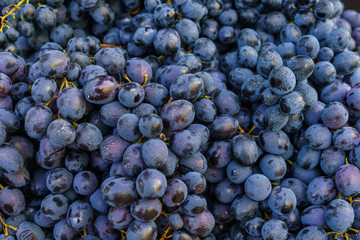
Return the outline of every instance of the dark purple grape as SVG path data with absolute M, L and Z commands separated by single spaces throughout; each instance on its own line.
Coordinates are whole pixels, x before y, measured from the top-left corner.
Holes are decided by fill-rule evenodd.
M 142 151 L 142 155 L 144 162 L 148 167 L 153 168 L 158 168 L 165 164 L 166 161 L 168 156 L 168 148 L 165 143 L 165 142 L 160 139 L 153 138 L 148 140 L 143 144 Z
M 215 194 L 216 199 L 222 203 L 230 203 L 239 195 L 243 193 L 242 186 L 241 186 L 230 181 L 230 180 L 226 178 L 217 183 L 214 192 L 214 196 Z
M 73 179 L 73 175 L 67 170 L 64 168 L 60 167 L 52 170 L 48 171 L 46 178 L 46 185 L 49 190 L 53 193 L 63 193 L 70 189 L 72 185 Z
M 269 206 L 273 212 L 279 215 L 287 215 L 294 211 L 296 207 L 297 201 L 296 197 L 294 193 L 291 189 L 280 186 L 276 186 L 272 191 L 268 199 Z
M 357 147 L 360 143 L 360 135 L 358 131 L 354 128 L 350 127 L 343 127 L 335 131 L 335 132 L 332 137 L 333 142 L 335 147 L 341 150 L 351 150 Z
M 333 180 L 327 177 L 321 176 L 317 177 L 309 183 L 306 194 L 307 194 L 307 199 L 310 203 L 314 205 L 317 204 L 326 204 L 332 200 L 335 196 L 337 192 L 335 184 Z
M 43 199 L 41 203 L 41 210 L 44 215 L 50 219 L 56 221 L 66 216 L 67 210 L 69 206 L 68 200 L 64 195 L 60 194 L 50 194 Z
M 158 234 L 157 229 L 158 231 L 157 225 L 152 221 L 145 221 L 134 220 L 129 226 L 127 232 L 127 236 L 126 236 L 128 240 L 136 240 L 141 239 L 144 235 L 149 240 L 156 240 Z
M 165 177 L 162 173 L 155 169 L 146 169 L 139 174 L 136 180 L 136 189 L 139 195 L 144 198 L 153 198 L 162 197 L 165 193 L 167 186 L 167 182 Z
M 325 213 L 326 207 L 323 205 L 314 205 L 307 207 L 301 214 L 301 223 L 306 226 L 316 226 L 324 228 L 327 226 L 325 219 Z
M 259 155 L 258 151 L 258 147 L 256 143 L 251 136 L 250 136 L 243 134 L 242 135 L 238 135 L 231 139 L 231 146 L 233 155 L 238 162 L 242 165 L 247 166 L 251 166 L 255 164 L 257 160 Z
M 69 225 L 76 231 L 82 231 L 86 229 L 91 223 L 94 217 L 93 209 L 92 209 L 90 204 L 84 201 L 80 200 L 73 202 L 69 207 L 67 213 L 67 220 Z
M 243 197 L 239 196 L 232 202 L 231 207 L 231 211 L 235 219 L 241 221 L 246 221 L 251 219 L 255 217 L 259 208 L 259 206 L 258 202 L 252 200 L 245 195 L 241 196 Z
M 204 210 L 201 214 L 194 216 L 190 216 L 186 215 L 183 217 L 184 221 L 184 228 L 190 232 L 190 233 L 198 235 L 203 235 L 207 234 L 211 232 L 215 225 L 215 219 L 211 212 L 207 210 Z
M 186 184 L 188 192 L 193 193 L 201 193 L 205 190 L 206 186 L 207 186 L 205 177 L 201 174 L 197 172 L 188 172 L 180 179 Z
M 125 177 L 112 177 L 105 179 L 101 185 L 101 189 L 103 196 L 104 199 L 107 203 L 108 204 L 113 207 L 124 207 L 128 206 L 138 197 L 137 194 L 135 186 L 135 182 Z
M 30 238 L 41 239 L 45 239 L 45 234 L 41 228 L 37 225 L 36 224 L 31 222 L 25 221 L 20 224 L 17 231 L 16 230 L 16 235 L 17 239 L 22 240 L 26 240 Z
M 108 218 L 110 223 L 113 228 L 118 230 L 122 229 L 126 229 L 129 226 L 133 219 L 132 215 L 131 215 L 129 207 L 111 207 L 108 213 Z
M 143 199 L 138 199 L 134 201 L 131 205 L 130 210 L 131 214 L 136 220 L 143 221 L 148 221 L 156 219 L 160 214 L 162 209 L 162 205 L 159 199 L 151 199 L 141 198 Z
M 51 78 L 64 77 L 66 74 L 68 70 L 69 63 L 69 59 L 65 53 L 57 50 L 50 50 L 43 54 L 39 60 L 39 65 L 40 71 L 42 74 Z
M 181 157 L 189 157 L 193 156 L 200 150 L 202 141 L 200 136 L 188 130 L 183 130 L 175 132 L 174 133 L 170 138 L 169 143 L 169 145 L 170 149 L 176 154 Z M 186 142 L 183 140 L 187 138 Z
M 84 115 L 86 110 L 86 102 L 84 98 L 79 90 L 74 88 L 65 88 L 59 93 L 56 103 L 57 101 L 57 107 L 59 111 L 61 117 L 62 117 L 69 121 L 77 121 L 81 119 Z
M 111 135 L 104 138 L 104 139 L 100 146 L 100 150 L 101 156 L 104 160 L 113 162 L 117 162 L 121 160 L 126 149 L 126 148 L 131 144 L 122 139 L 117 135 Z
M 239 125 L 239 123 L 237 119 L 228 114 L 224 114 L 217 116 L 210 126 L 209 129 L 211 134 L 213 138 L 219 140 L 231 138 L 235 135 L 238 129 Z
M 333 199 L 327 206 L 325 212 L 325 216 L 326 222 L 329 228 L 334 231 L 337 232 L 342 233 L 348 231 L 348 230 L 352 225 L 354 221 L 354 211 L 351 205 L 346 201 L 342 199 Z
M 172 102 L 171 102 L 165 106 L 162 110 L 160 114 L 160 116 L 163 121 L 164 129 L 168 131 L 172 131 L 181 130 L 185 128 L 189 125 L 191 124 L 195 117 L 195 109 L 193 105 L 189 102 L 185 100 L 177 100 Z
M 258 201 L 262 201 L 268 198 L 272 189 L 270 181 L 267 177 L 261 174 L 252 174 L 246 181 L 244 185 L 244 189 L 247 196 L 253 200 Z
M 83 89 L 83 93 L 87 101 L 94 104 L 105 104 L 111 102 L 115 99 L 116 95 L 118 92 L 118 85 L 117 80 L 110 76 L 97 76 L 85 84 Z
M 175 207 L 179 206 L 184 202 L 187 197 L 188 193 L 188 191 L 187 187 L 184 182 L 178 179 L 172 179 L 174 180 L 169 180 L 167 184 L 167 188 L 165 193 L 162 198 L 165 206 L 170 207 Z
M 20 172 L 21 170 L 24 166 L 24 159 L 16 147 L 11 144 L 7 143 L 0 145 L 0 170 L 6 173 L 13 174 Z
M 10 216 L 16 216 L 20 214 L 24 209 L 25 211 L 25 206 L 26 202 L 24 194 L 19 189 L 7 186 L 1 190 L 0 191 L 0 208 L 2 212 Z

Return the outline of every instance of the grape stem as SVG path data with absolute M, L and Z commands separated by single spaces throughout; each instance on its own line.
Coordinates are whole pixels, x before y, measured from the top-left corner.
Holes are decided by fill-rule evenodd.
M 0 220 L 3 225 L 4 234 L 5 236 L 9 236 L 8 229 L 9 228 L 15 231 L 18 231 L 18 228 L 10 225 L 6 224 L 3 219 L 1 213 L 0 216 Z
M 6 26 L 10 28 L 6 23 L 9 22 L 5 19 L 9 16 L 12 15 L 15 17 L 15 13 L 14 12 L 19 9 L 20 9 L 20 5 L 25 2 L 25 0 L 20 0 L 16 5 L 12 4 L 8 7 L 12 6 L 14 7 L 3 16 L 0 17 L 0 22 L 1 26 L 0 28 L 0 32 L 4 32 L 3 31 L 4 26 Z M 28 4 L 29 0 L 28 0 L 26 1 Z

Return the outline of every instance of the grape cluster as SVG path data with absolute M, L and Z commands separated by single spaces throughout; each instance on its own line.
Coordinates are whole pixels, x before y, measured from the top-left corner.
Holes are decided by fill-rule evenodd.
M 360 13 L 346 9 L 340 0 L 23 0 L 0 0 L 0 240 L 119 240 L 191 240 L 303 240 L 360 239 L 360 86 Z

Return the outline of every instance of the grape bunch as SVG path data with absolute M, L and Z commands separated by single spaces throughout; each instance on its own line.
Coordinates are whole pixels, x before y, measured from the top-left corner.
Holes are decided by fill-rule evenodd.
M 0 0 L 0 240 L 120 240 L 305 240 L 360 239 L 360 53 L 360 12 L 345 9 L 342 0 L 34 0 Z

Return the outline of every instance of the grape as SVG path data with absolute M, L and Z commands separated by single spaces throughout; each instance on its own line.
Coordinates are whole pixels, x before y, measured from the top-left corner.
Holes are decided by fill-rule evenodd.
M 73 180 L 73 175 L 67 170 L 64 168 L 60 167 L 52 170 L 48 171 L 46 178 L 46 185 L 49 190 L 53 193 L 63 193 L 67 191 L 71 187 Z
M 140 118 L 139 125 L 139 129 L 142 135 L 146 136 L 144 137 L 154 138 L 158 136 L 161 132 L 163 128 L 163 123 L 161 119 L 158 115 L 154 114 L 147 114 L 149 115 L 144 115 L 144 116 Z
M 113 77 L 109 76 L 105 76 L 101 75 L 103 76 L 97 76 L 94 78 L 90 80 L 84 85 L 83 92 L 84 95 L 86 100 L 91 103 L 96 104 L 105 104 L 113 101 L 115 98 L 118 91 L 118 86 L 117 82 Z
M 86 196 L 92 194 L 96 189 L 98 185 L 98 180 L 96 176 L 93 172 L 89 171 L 81 171 L 74 176 L 73 183 L 73 187 L 76 193 L 77 193 L 80 195 L 84 195 Z
M 188 191 L 187 187 L 184 182 L 178 179 L 174 179 L 167 182 L 167 188 L 165 193 L 163 196 L 163 201 L 165 206 L 170 207 L 176 207 L 180 205 L 187 199 Z
M 206 155 L 206 156 L 209 166 L 214 167 L 219 167 L 219 168 L 227 166 L 230 163 L 232 155 L 231 154 L 231 146 L 229 142 L 227 141 L 215 141 L 208 149 Z M 236 138 L 235 136 L 233 139 Z
M 52 220 L 59 220 L 65 216 L 69 205 L 68 200 L 64 195 L 60 194 L 50 194 L 43 199 L 41 203 L 41 212 L 48 218 Z
M 340 199 L 333 199 L 327 206 L 325 212 L 325 216 L 326 222 L 330 229 L 332 229 L 332 230 L 340 233 L 345 232 L 352 226 L 354 219 L 354 213 L 353 209 L 349 203 L 344 200 Z
M 268 154 L 266 155 L 260 159 L 259 166 L 262 173 L 271 180 L 278 180 L 285 176 L 287 168 L 285 160 L 281 157 L 281 156 L 277 155 Z
M 167 186 L 167 182 L 165 177 L 162 173 L 155 169 L 146 169 L 139 174 L 136 180 L 136 189 L 140 196 L 144 198 L 153 198 L 162 197 L 165 193 Z
M 104 139 L 100 146 L 100 150 L 101 156 L 104 160 L 113 162 L 117 162 L 121 160 L 126 149 L 126 148 L 131 144 L 122 139 L 117 135 L 110 135 L 105 138 Z
M 126 150 L 125 150 L 123 158 L 123 165 L 124 169 L 129 176 L 136 176 L 141 173 L 144 169 L 145 166 L 142 155 L 142 148 L 143 144 L 138 143 L 130 145 Z
M 246 181 L 244 185 L 244 189 L 247 196 L 253 200 L 258 201 L 262 201 L 266 199 L 270 194 L 271 190 L 271 185 L 270 181 L 266 176 L 259 174 L 252 174 Z
M 267 222 L 264 223 L 261 229 L 261 234 L 264 239 L 270 238 L 271 239 L 286 239 L 288 234 L 288 228 L 284 222 L 280 220 L 274 219 L 272 219 Z
M 284 187 L 280 186 L 276 186 L 272 191 L 268 199 L 268 202 L 269 206 L 273 212 L 279 215 L 285 215 L 289 214 L 295 210 L 296 205 L 297 201 L 296 197 L 294 193 L 291 189 Z
M 296 197 L 297 201 L 297 206 L 304 206 L 308 205 L 306 194 L 307 189 L 307 185 L 303 182 L 300 180 L 296 178 L 288 178 L 281 182 L 281 186 L 291 189 L 294 193 Z
M 306 208 L 301 214 L 301 223 L 306 226 L 311 226 L 326 227 L 325 214 L 326 207 L 323 205 L 314 205 Z
M 160 215 L 162 207 L 160 200 L 156 199 L 137 199 L 131 204 L 130 211 L 133 217 L 136 219 L 140 221 L 148 221 L 152 220 L 156 218 Z
M 150 139 L 143 144 L 142 150 L 142 154 L 143 160 L 146 165 L 150 167 L 156 168 L 160 167 L 165 164 L 166 161 L 168 156 L 168 148 L 164 142 L 162 140 L 154 138 L 155 139 Z
M 336 189 L 334 181 L 327 177 L 322 176 L 318 177 L 317 177 L 309 183 L 306 194 L 307 194 L 307 199 L 310 203 L 315 205 L 315 204 L 319 205 L 320 204 L 326 204 L 334 198 L 336 194 Z
M 170 137 L 169 144 L 170 149 L 176 154 L 181 157 L 189 157 L 193 156 L 200 150 L 201 144 L 201 137 L 195 133 L 192 132 L 188 130 L 182 130 L 177 132 L 176 132 Z M 186 142 L 182 139 L 187 139 Z
M 2 212 L 10 216 L 16 216 L 20 214 L 24 209 L 25 211 L 25 197 L 21 191 L 19 189 L 11 187 L 5 187 L 4 189 L 0 190 L 0 208 Z
M 316 238 L 320 240 L 320 239 L 324 239 L 324 240 L 328 238 L 328 237 L 325 231 L 321 228 L 314 226 L 310 226 L 305 228 L 304 228 L 297 234 L 296 239 L 297 239 Z
M 90 204 L 84 201 L 80 200 L 73 202 L 69 207 L 67 213 L 67 220 L 69 225 L 76 231 L 81 231 L 87 228 L 92 221 L 94 216 L 93 215 L 93 211 Z
M 233 138 L 232 139 L 231 144 L 232 152 L 236 160 L 242 165 L 247 166 L 251 166 L 255 164 L 259 156 L 257 144 L 256 143 L 250 136 L 246 135 L 238 135 Z
M 101 132 L 96 126 L 90 123 L 80 123 L 76 129 L 76 137 L 75 141 L 79 147 L 85 150 L 89 151 L 93 151 L 99 148 L 100 145 L 103 139 Z
M 69 121 L 77 121 L 81 119 L 84 115 L 86 110 L 86 102 L 84 98 L 79 90 L 74 88 L 65 88 L 60 92 L 58 97 L 57 100 L 57 106 L 59 110 L 60 115 L 64 118 Z
M 60 147 L 64 147 L 71 144 L 71 143 L 75 141 L 76 136 L 75 129 L 68 121 L 62 119 L 58 119 L 53 121 L 49 124 L 49 125 L 47 129 L 47 136 L 48 136 L 51 143 L 55 146 Z
M 251 219 L 255 217 L 258 210 L 259 206 L 258 202 L 252 200 L 245 195 L 241 197 L 239 196 L 233 201 L 231 205 L 231 209 L 230 209 L 235 219 L 241 221 L 246 221 Z
M 252 167 L 243 166 L 234 161 L 232 161 L 227 167 L 227 175 L 230 180 L 235 183 L 241 183 L 245 181 L 247 177 L 249 177 L 251 174 Z
M 207 210 L 203 210 L 205 211 L 194 217 L 186 215 L 183 217 L 184 221 L 184 228 L 190 232 L 190 233 L 198 235 L 204 235 L 208 233 L 213 229 L 215 224 L 215 220 L 212 214 Z
M 108 218 L 111 225 L 114 229 L 123 229 L 129 226 L 129 225 L 133 219 L 133 218 L 128 207 L 111 207 L 108 214 Z
M 120 235 L 117 230 L 116 230 L 112 227 L 108 218 L 106 215 L 100 215 L 95 218 L 93 226 L 94 224 L 95 231 L 97 231 L 100 238 L 112 239 L 114 240 L 120 237 L 118 236 Z
M 117 49 L 110 48 L 102 48 L 95 54 L 94 59 L 94 63 L 104 68 L 109 74 L 114 75 L 121 72 L 124 69 L 125 65 L 125 60 L 122 54 L 115 50 Z M 96 11 L 92 14 L 96 14 Z M 102 8 L 97 8 L 100 9 Z
M 37 239 L 43 239 L 45 238 L 45 234 L 41 228 L 37 225 L 31 222 L 25 221 L 19 225 L 18 230 L 16 233 L 16 235 L 17 239 L 21 240 L 25 240 L 29 238 L 29 237 Z
M 118 96 L 119 101 L 123 106 L 132 108 L 137 106 L 141 104 L 145 97 L 145 92 L 142 86 L 138 83 L 134 82 L 129 82 L 131 83 L 126 83 L 121 87 L 119 91 Z
M 207 203 L 205 198 L 199 195 L 189 194 L 183 203 L 180 207 L 179 210 L 181 214 L 189 216 L 196 216 L 204 212 L 207 207 Z
M 341 193 L 347 196 L 354 196 L 359 192 L 358 189 L 360 188 L 359 183 L 357 179 L 360 178 L 360 170 L 355 166 L 350 164 L 346 164 L 338 168 L 335 175 L 335 182 L 338 189 Z
M 24 165 L 24 159 L 16 147 L 11 144 L 7 143 L 0 145 L 0 170 L 6 173 L 13 174 L 20 172 Z
M 135 182 L 125 177 L 111 177 L 106 179 L 105 179 L 101 185 L 101 189 L 103 197 L 107 204 L 108 204 L 113 207 L 124 207 L 128 206 L 138 197 L 137 194 L 135 186 Z
M 56 50 L 50 50 L 43 54 L 39 60 L 39 64 L 40 72 L 44 75 L 50 77 L 63 77 L 67 73 L 69 64 L 69 60 L 67 56 L 63 52 Z M 48 24 L 51 23 L 51 19 L 48 19 Z M 38 10 L 43 9 L 38 7 L 37 11 L 38 12 Z
M 157 235 L 158 235 L 157 231 L 157 227 L 155 223 L 152 221 L 143 221 L 135 220 L 129 225 L 127 233 L 127 238 L 128 240 L 132 240 L 141 239 L 144 235 L 145 233 L 146 238 L 150 240 L 156 240 Z
M 117 124 L 117 132 L 121 138 L 127 141 L 132 142 L 136 141 L 140 139 L 141 135 L 139 128 L 139 122 L 140 118 L 136 115 L 134 114 L 126 113 L 119 118 Z
M 164 129 L 167 130 L 173 131 L 180 130 L 185 128 L 189 125 L 191 124 L 195 117 L 195 112 L 194 105 L 193 105 L 189 102 L 185 100 L 177 100 L 167 104 L 161 112 L 160 116 L 163 121 Z

